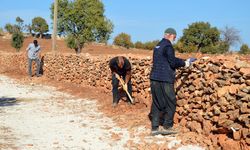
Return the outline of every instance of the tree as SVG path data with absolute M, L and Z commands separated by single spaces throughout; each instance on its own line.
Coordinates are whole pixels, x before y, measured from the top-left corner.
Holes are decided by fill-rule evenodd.
M 181 53 L 188 53 L 192 52 L 197 51 L 197 46 L 196 46 L 192 44 L 188 44 L 188 46 L 186 43 L 186 45 L 180 40 L 179 39 L 177 43 L 173 45 L 176 50 Z
M 133 45 L 131 41 L 131 36 L 125 33 L 121 33 L 117 35 L 114 39 L 113 44 L 115 45 L 124 47 L 128 49 Z
M 32 25 L 28 24 L 29 25 L 25 25 L 26 32 L 27 30 L 31 36 L 32 34 Z
M 3 36 L 4 34 L 4 32 L 2 28 L 0 28 L 0 36 Z
M 153 41 L 145 42 L 144 44 L 144 48 L 149 50 L 153 50 L 155 46 L 159 43 L 159 40 L 155 40 Z
M 241 42 L 240 36 L 239 35 L 239 31 L 232 27 L 230 27 L 226 26 L 225 28 L 221 30 L 222 41 L 229 45 L 229 46 L 233 46 L 234 45 Z
M 8 33 L 13 34 L 15 32 L 21 32 L 21 31 L 18 25 L 15 24 L 13 25 L 9 23 L 5 25 L 5 29 Z
M 202 53 L 219 54 L 223 54 L 227 52 L 228 52 L 229 49 L 229 45 L 225 42 L 221 41 L 219 42 L 215 45 L 211 45 L 203 48 L 201 50 Z
M 41 17 L 36 17 L 32 19 L 32 30 L 39 33 L 40 37 L 42 37 L 43 33 L 45 33 L 49 31 L 48 29 L 48 25 L 45 19 Z
M 102 43 L 106 43 L 107 45 L 107 43 L 110 38 L 110 36 L 113 31 L 114 26 L 111 21 L 105 18 L 105 21 L 101 21 L 99 25 L 97 27 L 97 31 L 95 36 L 97 41 Z
M 74 35 L 68 35 L 66 39 L 65 40 L 67 44 L 68 47 L 75 50 L 76 54 L 78 51 L 77 40 L 72 36 Z
M 9 23 L 7 23 L 4 28 L 5 28 L 6 31 L 11 34 L 13 33 L 13 26 Z
M 5 26 L 5 30 L 11 34 L 13 34 L 15 32 L 22 32 L 24 28 L 23 23 L 24 22 L 20 17 L 16 17 L 16 24 L 12 25 L 13 24 L 7 23 Z
M 23 24 L 24 20 L 19 17 L 16 17 L 16 24 L 17 22 L 16 27 L 21 31 L 25 30 L 24 29 L 24 25 Z
M 220 34 L 219 30 L 215 27 L 211 27 L 211 25 L 207 22 L 208 23 L 202 22 L 196 22 L 190 25 L 189 25 L 187 29 L 184 29 L 184 31 L 183 35 L 180 40 L 184 45 L 185 46 L 196 46 L 196 51 L 198 52 L 203 48 L 207 46 L 215 45 L 219 40 Z
M 15 49 L 16 47 L 16 51 L 19 52 L 21 47 L 23 46 L 24 38 L 23 33 L 21 32 L 14 32 L 12 35 L 11 44 Z
M 242 44 L 242 47 L 241 45 L 239 53 L 242 54 L 250 54 L 250 50 L 247 44 Z
M 67 38 L 68 42 L 71 43 L 73 38 L 74 43 L 71 48 L 75 49 L 77 53 L 80 53 L 82 48 L 84 47 L 84 43 L 94 41 L 103 42 L 107 42 L 113 30 L 113 25 L 110 20 L 107 19 L 104 15 L 104 8 L 103 3 L 99 0 L 58 0 L 58 33 L 65 34 L 70 37 Z M 54 7 L 52 3 L 51 12 L 52 13 L 51 17 L 53 17 L 53 12 Z
M 135 48 L 140 49 L 144 49 L 144 44 L 142 42 L 138 41 L 134 44 L 134 46 Z
M 17 18 L 16 16 L 16 22 L 21 26 L 23 23 L 25 21 L 18 16 Z

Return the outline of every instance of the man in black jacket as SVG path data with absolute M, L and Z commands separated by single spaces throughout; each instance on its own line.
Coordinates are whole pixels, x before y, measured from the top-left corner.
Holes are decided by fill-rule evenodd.
M 123 80 L 124 80 L 125 84 L 123 88 L 125 91 L 125 89 L 128 90 L 129 93 L 132 97 L 132 92 L 131 75 L 131 65 L 128 59 L 122 56 L 117 56 L 119 57 L 115 57 L 110 60 L 109 66 L 111 70 L 112 74 L 112 83 L 113 89 L 112 87 L 113 99 L 113 107 L 117 106 L 118 102 L 119 102 L 118 87 L 119 83 L 118 76 L 122 76 Z M 131 104 L 129 100 L 129 97 L 127 96 L 128 103 Z
M 185 61 L 175 57 L 175 52 L 172 43 L 176 37 L 176 31 L 172 28 L 167 28 L 165 32 L 164 38 L 160 41 L 154 49 L 153 54 L 153 65 L 150 76 L 150 82 L 152 97 L 152 103 L 150 115 L 151 115 L 151 124 L 152 128 L 151 135 L 164 134 L 170 134 L 177 133 L 177 130 L 173 128 L 173 120 L 176 108 L 176 100 L 174 87 L 175 75 L 175 69 L 186 66 L 187 67 L 196 59 L 192 58 L 188 59 Z M 163 130 L 159 130 L 160 114 L 163 113 L 162 120 L 163 126 Z

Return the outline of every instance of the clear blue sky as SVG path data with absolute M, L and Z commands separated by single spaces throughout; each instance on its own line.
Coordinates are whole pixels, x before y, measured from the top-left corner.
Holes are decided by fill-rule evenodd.
M 203 21 L 208 22 L 219 29 L 222 29 L 226 26 L 233 27 L 240 31 L 240 35 L 243 43 L 247 43 L 250 47 L 250 0 L 172 0 L 174 1 L 163 0 L 102 0 L 105 6 L 105 14 L 107 18 L 111 19 L 115 26 L 112 38 L 122 32 L 130 34 L 133 42 L 138 41 L 143 41 L 141 42 L 156 40 L 162 38 L 164 30 L 168 27 L 174 27 L 176 30 L 179 38 L 182 34 L 183 29 L 187 28 L 189 24 L 199 21 Z M 5 23 L 14 23 L 17 16 L 21 17 L 25 22 L 25 24 L 31 23 L 33 17 L 40 16 L 46 19 L 49 24 L 51 30 L 52 24 L 51 26 L 50 12 L 49 8 L 54 0 L 1 0 L 0 11 L 0 27 L 4 27 Z M 239 45 L 234 48 L 239 48 Z

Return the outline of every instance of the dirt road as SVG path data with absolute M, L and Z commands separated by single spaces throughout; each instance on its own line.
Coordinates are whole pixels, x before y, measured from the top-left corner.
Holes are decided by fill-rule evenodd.
M 111 119 L 97 109 L 98 104 L 96 100 L 88 99 L 80 99 L 68 94 L 58 91 L 53 87 L 46 86 L 32 83 L 32 79 L 30 84 L 21 84 L 9 77 L 0 75 L 0 145 L 0 149 L 42 150 L 55 149 L 68 149 L 72 150 L 87 149 L 93 149 L 97 150 L 102 149 L 138 149 L 135 147 L 131 146 L 131 143 L 140 143 L 141 139 L 137 135 L 141 132 L 150 132 L 143 127 L 138 127 L 138 133 L 134 133 L 132 137 L 128 130 L 117 126 Z M 149 136 L 144 138 L 144 142 L 147 141 L 149 145 L 153 143 L 160 144 L 165 143 L 166 147 L 171 148 L 178 145 L 180 150 L 189 149 L 195 149 L 199 150 L 202 148 L 195 146 L 181 146 L 180 141 L 173 137 L 164 137 L 160 136 L 156 137 L 151 137 Z

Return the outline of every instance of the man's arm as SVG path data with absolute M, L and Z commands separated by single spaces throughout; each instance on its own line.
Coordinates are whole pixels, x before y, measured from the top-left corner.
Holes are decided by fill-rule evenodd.
M 30 48 L 30 43 L 26 49 L 27 52 Z
M 168 61 L 170 65 L 170 67 L 175 69 L 180 67 L 184 67 L 185 65 L 185 61 L 179 58 L 177 58 L 175 57 L 175 53 L 173 47 L 171 46 L 166 46 L 164 50 L 166 52 L 166 56 L 168 59 Z
M 131 73 L 132 67 L 131 69 L 131 64 L 128 59 L 125 59 L 125 63 L 126 67 L 125 65 L 126 72 L 125 81 L 126 84 L 130 81 L 132 72 Z
M 131 78 L 131 70 L 130 70 L 126 72 L 125 81 L 126 85 L 128 83 Z

